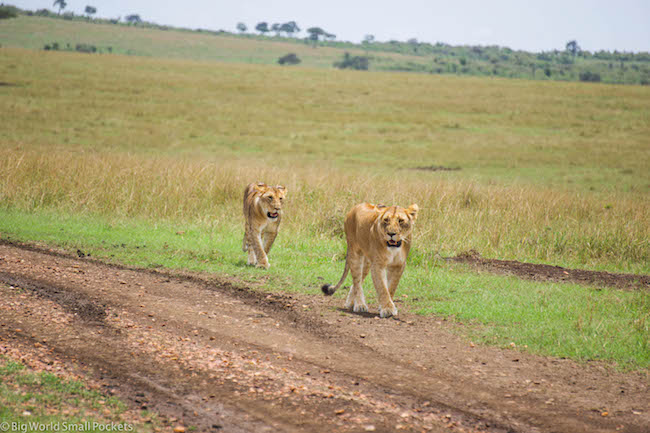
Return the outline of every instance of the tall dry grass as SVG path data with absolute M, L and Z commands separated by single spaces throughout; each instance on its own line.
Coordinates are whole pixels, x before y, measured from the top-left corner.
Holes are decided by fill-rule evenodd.
M 468 180 L 426 180 L 414 173 L 402 170 L 379 174 L 373 171 L 354 172 L 331 166 L 314 170 L 311 165 L 291 163 L 291 167 L 278 168 L 258 161 L 232 163 L 195 157 L 161 156 L 88 152 L 84 153 L 64 152 L 45 154 L 34 151 L 0 150 L 0 202 L 4 207 L 35 211 L 55 209 L 61 212 L 112 217 L 218 224 L 239 230 L 243 221 L 240 208 L 243 189 L 248 182 L 260 180 L 285 184 L 289 191 L 284 229 L 297 239 L 342 237 L 342 220 L 348 209 L 360 201 L 405 205 L 415 202 L 421 209 L 415 233 L 415 255 L 420 262 L 473 249 L 486 256 L 604 269 L 648 272 L 650 259 L 650 208 L 646 203 L 623 196 L 606 196 L 529 186 L 511 186 L 483 184 Z

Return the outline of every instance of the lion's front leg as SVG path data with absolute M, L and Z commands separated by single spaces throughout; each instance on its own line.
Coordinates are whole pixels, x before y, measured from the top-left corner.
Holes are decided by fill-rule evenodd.
M 380 317 L 384 318 L 397 315 L 397 310 L 390 295 L 387 283 L 387 268 L 374 264 L 371 269 L 371 274 L 380 306 Z
M 394 299 L 395 293 L 402 275 L 405 268 L 405 264 L 394 266 L 388 268 L 388 287 L 390 296 L 393 301 Z
M 263 238 L 264 250 L 267 255 L 268 255 L 276 237 L 278 233 L 277 229 L 274 231 L 270 230 L 263 233 Z
M 262 234 L 258 231 L 250 230 L 249 235 L 249 259 L 248 263 L 252 265 L 263 268 L 268 269 L 269 265 L 267 256 L 263 248 L 262 238 Z
M 357 254 L 351 254 L 350 259 L 350 271 L 352 275 L 353 283 L 346 300 L 345 307 L 352 310 L 357 313 L 364 312 L 368 312 L 368 308 L 366 303 L 362 285 L 363 280 L 367 274 L 367 270 L 364 269 L 365 257 Z

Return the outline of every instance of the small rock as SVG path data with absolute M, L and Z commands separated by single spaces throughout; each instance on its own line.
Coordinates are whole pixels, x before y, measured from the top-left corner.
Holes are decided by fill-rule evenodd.
M 173 430 L 174 433 L 185 433 L 186 430 L 185 427 L 181 426 L 175 426 Z

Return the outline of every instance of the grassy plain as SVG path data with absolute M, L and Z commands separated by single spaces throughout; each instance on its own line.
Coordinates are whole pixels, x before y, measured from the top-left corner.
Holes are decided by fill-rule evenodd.
M 274 289 L 313 291 L 323 279 L 333 283 L 343 268 L 342 215 L 359 201 L 421 205 L 412 255 L 399 293 L 419 311 L 454 316 L 464 321 L 481 323 L 476 336 L 502 345 L 511 341 L 543 353 L 586 359 L 609 359 L 625 366 L 647 367 L 650 303 L 647 293 L 525 282 L 512 278 L 480 276 L 441 263 L 440 258 L 474 248 L 485 256 L 587 268 L 642 273 L 650 273 L 650 145 L 650 88 L 380 73 L 368 73 L 109 56 L 99 56 L 2 48 L 0 52 L 0 115 L 6 120 L 0 132 L 0 234 L 90 251 L 96 256 L 140 265 L 195 269 L 227 274 Z M 289 194 L 285 221 L 272 256 L 269 274 L 246 267 L 240 248 L 242 232 L 241 195 L 246 183 L 258 180 L 288 185 Z M 432 166 L 459 167 L 457 171 L 416 170 Z
M 41 17 L 21 15 L 17 18 L 0 22 L 0 40 L 4 46 L 40 49 L 57 41 L 63 50 L 68 43 L 73 48 L 79 43 L 94 45 L 105 54 L 110 46 L 112 53 L 126 55 L 257 64 L 276 64 L 279 58 L 289 53 L 294 53 L 301 59 L 301 66 L 325 68 L 331 68 L 334 62 L 341 60 L 344 50 L 330 47 L 317 47 L 304 43 L 288 42 L 282 39 L 276 40 L 236 37 L 225 35 L 174 30 L 164 31 L 156 29 L 131 26 L 120 26 L 80 21 L 71 21 Z M 371 67 L 380 66 L 385 67 L 398 63 L 411 62 L 419 64 L 429 64 L 431 60 L 416 56 L 394 53 L 375 53 L 376 60 Z M 353 55 L 363 55 L 364 51 L 357 49 L 347 49 Z

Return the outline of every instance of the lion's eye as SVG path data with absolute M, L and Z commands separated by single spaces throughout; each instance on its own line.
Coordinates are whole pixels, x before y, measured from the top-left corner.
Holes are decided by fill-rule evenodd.
M 383 222 L 386 226 L 387 225 L 389 224 L 389 219 L 384 219 Z
M 272 201 L 273 198 L 270 196 L 266 198 L 270 201 Z

